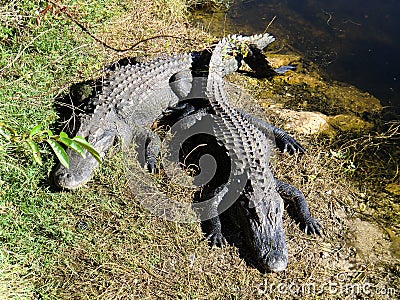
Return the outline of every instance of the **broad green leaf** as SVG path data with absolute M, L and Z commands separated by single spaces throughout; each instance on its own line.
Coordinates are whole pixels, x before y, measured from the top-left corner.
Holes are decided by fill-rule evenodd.
M 84 137 L 80 136 L 75 136 L 72 140 L 78 143 L 84 148 L 100 163 L 101 163 L 101 159 L 99 153 L 88 143 Z
M 62 131 L 63 132 L 60 132 L 59 136 L 65 138 L 69 138 L 67 133 L 66 133 Z
M 29 134 L 29 137 L 32 137 L 38 133 L 42 130 L 42 126 L 43 125 L 39 124 L 34 127 L 32 129 Z
M 84 137 L 80 136 L 74 136 L 76 137 L 71 138 L 75 141 L 83 145 L 88 145 L 86 146 L 93 147 L 89 144 L 91 143 L 88 143 Z
M 69 138 L 67 134 L 63 132 L 61 132 L 59 136 L 59 138 L 57 138 L 58 141 L 64 144 L 69 148 L 70 148 L 78 153 L 84 158 L 86 157 L 84 149 L 79 143 Z
M 60 162 L 64 167 L 69 168 L 69 162 L 68 155 L 60 144 L 54 140 L 50 139 L 46 139 L 47 143 L 50 145 Z
M 42 165 L 42 160 L 40 154 L 39 148 L 37 144 L 37 143 L 33 142 L 35 141 L 30 140 L 26 140 L 26 142 L 28 145 L 32 153 L 34 160 L 40 165 Z

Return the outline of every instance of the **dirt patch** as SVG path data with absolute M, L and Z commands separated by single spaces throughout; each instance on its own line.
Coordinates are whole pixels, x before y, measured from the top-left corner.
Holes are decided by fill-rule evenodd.
M 391 243 L 386 234 L 376 225 L 370 222 L 364 221 L 357 218 L 349 221 L 350 228 L 351 228 L 350 232 L 352 239 L 351 245 L 355 247 L 357 251 L 357 255 L 359 255 L 363 260 L 372 262 L 381 261 L 388 261 L 392 259 L 389 249 Z

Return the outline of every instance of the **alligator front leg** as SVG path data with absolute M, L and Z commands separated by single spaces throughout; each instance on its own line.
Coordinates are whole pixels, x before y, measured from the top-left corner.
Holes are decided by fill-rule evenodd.
M 196 113 L 196 108 L 190 102 L 184 101 L 180 101 L 177 105 L 173 107 L 169 107 L 164 111 L 163 112 L 162 117 L 157 121 L 161 121 L 160 125 L 166 124 L 170 126 L 171 126 L 176 122 L 194 113 Z
M 158 162 L 157 158 L 160 152 L 161 141 L 158 135 L 152 132 L 150 132 L 148 136 L 146 141 L 145 152 L 145 163 L 147 168 L 150 173 L 157 173 L 159 169 L 158 166 Z
M 281 181 L 275 178 L 276 189 L 280 196 L 285 200 L 293 201 L 295 205 L 298 217 L 299 217 L 300 221 L 304 227 L 305 232 L 308 234 L 316 234 L 321 235 L 322 227 L 311 215 L 303 193 L 293 186 L 287 183 Z
M 211 188 L 212 192 L 208 193 L 204 193 L 199 192 L 196 197 L 196 203 L 192 206 L 197 213 L 202 221 L 205 231 L 207 234 L 206 238 L 209 242 L 211 247 L 216 246 L 221 246 L 227 243 L 225 238 L 222 233 L 221 221 L 219 216 L 220 214 L 218 208 L 223 200 L 228 191 L 227 185 L 224 184 L 214 189 Z

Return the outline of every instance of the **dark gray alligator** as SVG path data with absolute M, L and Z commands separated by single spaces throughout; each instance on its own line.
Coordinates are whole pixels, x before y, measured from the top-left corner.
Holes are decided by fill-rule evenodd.
M 211 217 L 202 216 L 203 219 L 210 219 L 209 226 L 211 244 L 222 244 L 225 240 L 222 234 L 221 227 L 220 214 L 232 205 L 230 216 L 238 223 L 244 233 L 248 245 L 258 260 L 259 266 L 265 270 L 272 271 L 280 271 L 286 268 L 287 264 L 288 251 L 286 246 L 282 222 L 283 204 L 282 198 L 293 201 L 297 211 L 297 215 L 307 233 L 320 234 L 319 224 L 311 216 L 304 195 L 294 187 L 275 178 L 272 174 L 269 167 L 269 161 L 271 138 L 276 138 L 281 145 L 281 149 L 304 152 L 302 146 L 283 131 L 265 122 L 232 107 L 229 102 L 224 87 L 223 76 L 225 72 L 222 59 L 235 47 L 228 39 L 223 39 L 213 51 L 209 65 L 208 76 L 193 81 L 190 92 L 186 91 L 186 100 L 182 100 L 177 107 L 170 108 L 160 120 L 160 124 L 169 124 L 180 119 L 180 127 L 178 131 L 189 130 L 197 126 L 191 136 L 198 132 L 211 132 L 204 127 L 212 127 L 212 136 L 216 137 L 214 143 L 204 137 L 196 139 L 186 152 L 191 153 L 201 144 L 208 145 L 209 149 L 214 149 L 222 144 L 233 166 L 228 167 L 226 162 L 217 161 L 223 166 L 216 176 L 221 177 L 224 173 L 235 172 L 224 183 L 218 182 L 206 187 L 202 198 L 211 199 L 211 205 L 205 210 Z M 183 74 L 179 79 L 185 83 Z M 183 85 L 182 90 L 187 89 L 187 85 Z M 235 191 L 238 186 L 241 190 Z
M 129 146 L 132 141 L 147 141 L 147 152 L 138 157 L 145 157 L 145 162 L 150 170 L 156 169 L 156 155 L 158 151 L 158 138 L 150 129 L 151 124 L 158 118 L 167 107 L 171 107 L 177 104 L 179 100 L 179 91 L 172 87 L 167 89 L 171 82 L 179 81 L 179 74 L 189 72 L 196 61 L 201 60 L 201 51 L 184 54 L 161 58 L 142 64 L 130 64 L 118 67 L 114 70 L 108 69 L 101 92 L 90 100 L 90 105 L 96 107 L 91 114 L 83 114 L 80 121 L 80 127 L 76 134 L 85 137 L 103 158 L 114 143 L 116 139 L 120 139 L 123 147 Z M 275 73 L 264 58 L 263 64 L 264 68 L 260 68 L 260 53 L 254 49 L 264 49 L 275 39 L 267 33 L 248 37 L 236 36 L 230 37 L 230 41 L 236 45 L 232 49 L 236 55 L 228 54 L 222 59 L 225 66 L 223 75 L 236 71 L 241 66 L 242 58 L 262 76 L 270 75 Z M 55 184 L 64 189 L 74 189 L 81 186 L 91 179 L 95 170 L 98 166 L 98 162 L 89 154 L 85 159 L 72 150 L 67 150 L 70 163 L 69 170 L 60 165 L 53 174 Z M 250 53 L 243 56 L 244 50 Z M 254 56 L 251 51 L 255 51 Z
M 249 209 L 254 211 L 259 220 L 254 222 L 248 218 L 254 249 L 267 270 L 278 271 L 284 269 L 287 263 L 287 254 L 281 221 L 282 211 L 282 201 L 277 192 L 286 193 L 292 198 L 293 194 L 282 182 L 283 191 L 277 186 L 269 168 L 269 151 L 266 134 L 272 134 L 282 146 L 290 151 L 305 151 L 296 141 L 281 130 L 233 108 L 226 102 L 222 77 L 240 67 L 242 59 L 261 76 L 271 76 L 277 73 L 269 65 L 258 49 L 263 49 L 275 39 L 265 34 L 251 37 L 233 37 L 224 40 L 225 45 L 229 40 L 229 51 L 222 51 L 221 43 L 214 51 L 212 57 L 219 56 L 218 60 L 211 59 L 209 74 L 205 81 L 198 81 L 206 84 L 206 99 L 211 99 L 214 114 L 221 117 L 215 127 L 215 134 L 234 158 L 236 173 L 230 182 L 217 188 L 213 196 L 214 202 L 220 206 L 222 199 L 231 192 L 235 192 L 234 183 L 245 182 Z M 195 65 L 204 58 L 204 52 L 178 55 L 159 59 L 143 64 L 123 66 L 114 70 L 110 70 L 101 92 L 89 101 L 96 107 L 93 113 L 83 117 L 77 134 L 86 137 L 103 158 L 117 138 L 121 140 L 122 147 L 127 147 L 135 140 L 140 142 L 146 139 L 147 147 L 141 157 L 146 157 L 144 162 L 151 171 L 156 168 L 156 156 L 158 152 L 158 138 L 150 129 L 151 124 L 169 107 L 180 105 L 186 85 L 195 86 L 199 82 L 187 80 L 187 74 L 199 70 L 200 75 L 203 71 Z M 97 161 L 91 156 L 83 158 L 74 152 L 67 151 L 70 161 L 70 168 L 58 167 L 54 174 L 55 183 L 63 189 L 73 189 L 82 185 L 90 179 L 98 165 Z M 318 232 L 318 225 L 310 216 L 303 197 L 299 197 L 299 207 L 303 209 L 304 224 L 312 232 Z M 213 231 L 210 237 L 214 242 L 222 241 L 219 218 L 212 218 Z M 218 216 L 218 208 L 212 207 L 208 213 L 211 216 Z M 250 153 L 259 153 L 259 155 L 250 155 Z M 265 222 L 266 215 L 270 222 Z

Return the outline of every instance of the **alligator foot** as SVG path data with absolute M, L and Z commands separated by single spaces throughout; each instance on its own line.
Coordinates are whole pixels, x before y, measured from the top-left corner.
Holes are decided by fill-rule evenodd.
M 310 219 L 305 222 L 304 228 L 304 232 L 307 234 L 313 234 L 322 235 L 323 231 L 323 227 L 318 221 L 311 217 Z
M 159 169 L 157 159 L 153 158 L 149 158 L 146 160 L 146 164 L 148 172 L 152 174 L 156 174 L 159 173 Z
M 284 152 L 288 152 L 289 154 L 293 154 L 297 152 L 301 154 L 305 153 L 306 149 L 297 141 L 291 136 L 289 135 L 283 130 L 279 128 L 272 126 L 273 127 L 273 131 L 275 138 L 276 144 L 280 151 Z
M 206 238 L 209 242 L 211 247 L 218 246 L 222 246 L 228 243 L 227 242 L 227 241 L 221 232 L 222 231 L 213 232 L 208 235 L 207 236 Z
M 204 221 L 203 222 L 202 226 L 204 226 L 203 228 L 208 234 L 206 237 L 211 247 L 218 246 L 222 246 L 227 243 L 227 241 L 223 235 L 221 229 L 221 221 L 219 217 L 220 216 L 216 216 Z
M 285 65 L 287 66 L 282 66 L 276 69 L 274 69 L 275 72 L 280 75 L 284 74 L 290 70 L 295 70 L 296 68 L 296 66 L 290 65 Z
M 275 178 L 276 189 L 280 196 L 285 200 L 293 201 L 295 205 L 297 213 L 297 217 L 300 219 L 301 225 L 306 233 L 307 234 L 316 234 L 321 235 L 322 229 L 323 228 L 311 215 L 305 198 L 302 192 L 293 186 L 287 183 L 281 181 Z

